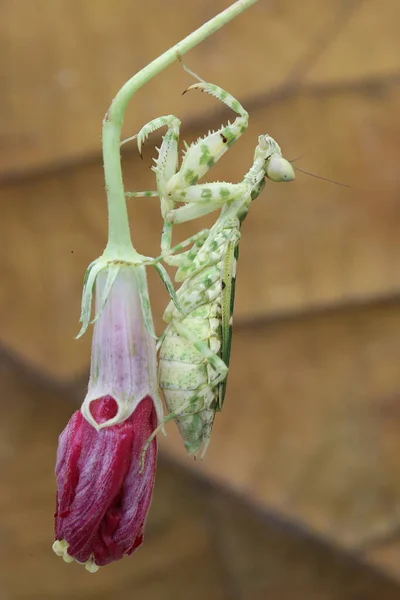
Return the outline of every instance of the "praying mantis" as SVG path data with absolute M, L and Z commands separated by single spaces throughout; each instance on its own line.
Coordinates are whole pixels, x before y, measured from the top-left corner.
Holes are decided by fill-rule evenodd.
M 139 152 L 143 143 L 151 133 L 165 126 L 168 130 L 163 137 L 153 169 L 156 175 L 157 191 L 129 192 L 128 197 L 159 197 L 164 224 L 161 240 L 161 255 L 166 263 L 177 268 L 174 280 L 182 284 L 176 292 L 180 310 L 171 300 L 162 317 L 167 326 L 158 343 L 159 353 L 159 381 L 169 413 L 147 442 L 142 455 L 157 432 L 167 420 L 175 419 L 188 454 L 195 455 L 201 450 L 202 459 L 208 446 L 216 412 L 221 411 L 224 401 L 230 360 L 237 263 L 242 224 L 252 203 L 264 188 L 266 178 L 274 182 L 292 181 L 295 177 L 291 163 L 284 158 L 277 142 L 267 134 L 259 136 L 253 163 L 240 183 L 218 182 L 202 184 L 198 182 L 244 132 L 248 125 L 248 113 L 234 97 L 218 86 L 204 81 L 185 67 L 198 81 L 186 90 L 199 90 L 215 97 L 236 113 L 236 120 L 204 136 L 185 148 L 180 169 L 178 165 L 179 119 L 172 115 L 156 118 L 145 125 L 136 136 Z M 172 226 L 209 214 L 218 209 L 222 210 L 210 230 L 204 229 L 171 249 Z

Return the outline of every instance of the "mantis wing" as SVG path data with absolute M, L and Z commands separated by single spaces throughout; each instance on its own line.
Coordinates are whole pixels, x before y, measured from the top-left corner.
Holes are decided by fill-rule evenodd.
M 235 296 L 236 274 L 236 265 L 239 253 L 239 242 L 236 237 L 228 242 L 227 249 L 223 262 L 222 271 L 221 326 L 221 358 L 228 368 L 230 360 L 232 333 L 232 324 Z M 226 391 L 227 377 L 219 385 L 219 406 L 218 410 L 222 409 Z

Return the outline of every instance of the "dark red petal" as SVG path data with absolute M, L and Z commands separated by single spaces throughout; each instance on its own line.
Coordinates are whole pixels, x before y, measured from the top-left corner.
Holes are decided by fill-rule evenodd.
M 65 539 L 69 544 L 68 553 L 79 561 L 84 563 L 94 552 L 96 564 L 103 565 L 120 558 L 126 553 L 130 553 L 141 544 L 144 523 L 150 504 L 156 469 L 157 442 L 154 438 L 147 451 L 144 472 L 140 473 L 140 457 L 144 444 L 156 426 L 156 414 L 152 398 L 147 396 L 140 403 L 132 415 L 123 423 L 96 431 L 83 417 L 79 411 L 74 414 L 60 438 L 56 472 L 59 489 L 55 528 L 57 539 Z M 91 412 L 98 423 L 103 422 L 115 416 L 117 406 L 115 400 L 108 396 L 91 403 Z
M 130 468 L 124 482 L 121 499 L 121 520 L 113 538 L 118 545 L 123 548 L 125 553 L 132 553 L 134 549 L 138 547 L 142 541 L 144 524 L 151 501 L 156 472 L 157 444 L 156 439 L 153 440 L 146 452 L 144 470 L 140 474 L 140 459 L 144 444 L 156 427 L 157 421 L 153 402 L 150 397 L 146 397 L 140 404 L 135 412 L 135 434 L 132 446 L 132 460 Z
M 83 417 L 80 411 L 76 411 L 72 416 L 67 426 L 62 433 L 59 438 L 56 467 L 56 476 L 58 485 L 57 498 L 57 511 L 55 515 L 55 531 L 57 539 L 61 539 L 59 529 L 61 525 L 60 519 L 67 517 L 75 496 L 75 490 L 79 479 L 78 466 L 78 462 L 81 451 L 82 437 L 82 423 Z

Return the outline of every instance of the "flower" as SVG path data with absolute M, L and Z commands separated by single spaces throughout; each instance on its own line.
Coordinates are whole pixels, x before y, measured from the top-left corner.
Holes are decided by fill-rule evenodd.
M 150 396 L 146 396 L 131 416 L 122 423 L 97 431 L 83 416 L 80 410 L 75 412 L 60 437 L 56 471 L 58 485 L 57 510 L 55 517 L 56 541 L 54 545 L 55 552 L 71 562 L 75 559 L 91 571 L 131 553 L 142 543 L 144 522 L 150 505 L 156 470 L 157 443 L 155 437 L 147 450 L 144 471 L 140 472 L 140 459 L 144 444 L 155 428 L 157 423 L 153 400 Z M 92 415 L 100 423 L 115 416 L 117 407 L 115 400 L 110 396 L 106 396 L 92 403 Z
M 85 564 L 86 569 L 94 573 L 99 567 L 130 554 L 142 544 L 144 523 L 150 505 L 156 470 L 157 442 L 154 436 L 147 448 L 142 469 L 141 461 L 144 447 L 162 417 L 162 409 L 158 394 L 155 340 L 147 328 L 142 302 L 144 284 L 142 267 L 122 266 L 112 276 L 113 283 L 109 287 L 110 273 L 107 269 L 99 273 L 96 282 L 96 310 L 100 313 L 94 326 L 90 380 L 87 394 L 81 409 L 74 413 L 59 439 L 56 468 L 56 476 L 58 487 L 55 520 L 55 534 L 54 551 L 67 562 L 77 561 Z

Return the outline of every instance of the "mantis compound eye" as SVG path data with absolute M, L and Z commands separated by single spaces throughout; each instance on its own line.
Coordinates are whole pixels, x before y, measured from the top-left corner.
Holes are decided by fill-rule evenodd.
M 268 160 L 266 167 L 266 177 L 272 181 L 276 182 L 291 181 L 295 179 L 295 173 L 293 168 L 290 162 L 282 157 L 274 154 Z

